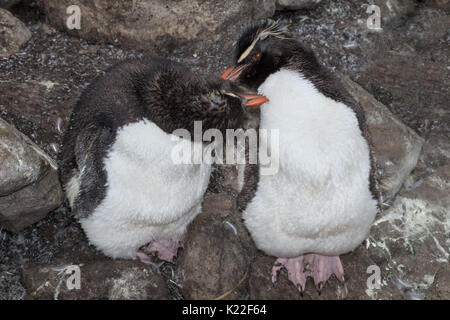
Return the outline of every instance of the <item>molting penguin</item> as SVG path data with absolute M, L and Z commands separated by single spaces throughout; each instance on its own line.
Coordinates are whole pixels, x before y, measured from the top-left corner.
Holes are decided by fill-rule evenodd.
M 279 172 L 274 175 L 262 175 L 258 165 L 246 165 L 242 174 L 243 186 L 238 197 L 238 207 L 242 210 L 245 223 L 259 249 L 270 255 L 278 257 L 272 272 L 272 281 L 276 281 L 278 271 L 283 267 L 287 269 L 290 280 L 303 292 L 307 277 L 312 275 L 319 292 L 332 273 L 343 282 L 344 272 L 339 256 L 354 249 L 366 238 L 377 211 L 377 195 L 374 177 L 374 170 L 363 110 L 342 88 L 336 79 L 319 65 L 314 54 L 288 35 L 286 28 L 272 20 L 251 28 L 242 35 L 237 44 L 236 65 L 225 71 L 222 77 L 255 88 L 270 100 L 259 108 L 261 113 L 260 129 L 279 129 Z M 271 149 L 271 145 L 262 141 L 259 147 Z
M 181 142 L 193 145 L 203 142 L 183 139 L 171 133 L 178 128 L 194 133 L 194 121 L 201 121 L 204 130 L 212 128 L 223 130 L 227 128 L 239 128 L 245 115 L 243 105 L 256 106 L 267 100 L 262 96 L 244 94 L 244 89 L 228 81 L 219 78 L 204 78 L 195 75 L 182 65 L 162 58 L 131 59 L 117 64 L 95 79 L 84 91 L 74 108 L 63 141 L 59 159 L 61 180 L 74 215 L 78 218 L 90 242 L 108 256 L 115 258 L 139 258 L 146 262 L 149 256 L 137 249 L 150 242 L 147 252 L 156 252 L 162 260 L 172 261 L 177 252 L 179 239 L 190 222 L 200 213 L 203 196 L 208 184 L 211 170 L 211 164 L 176 164 L 172 159 L 172 149 Z

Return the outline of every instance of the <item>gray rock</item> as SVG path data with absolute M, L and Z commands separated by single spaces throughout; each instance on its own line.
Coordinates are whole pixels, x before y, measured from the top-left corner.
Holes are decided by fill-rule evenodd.
M 450 163 L 450 140 L 447 136 L 437 133 L 431 133 L 428 137 L 423 149 L 418 166 L 421 170 L 434 172 L 433 171 L 438 169 L 443 166 Z
M 5 265 L 0 264 L 0 300 L 23 300 L 26 295 L 26 291 L 20 282 L 20 276 L 13 269 L 13 273 L 3 266 Z M 0 235 L 1 237 L 1 232 Z
M 60 29 L 78 37 L 82 37 L 93 41 L 111 43 L 134 48 L 155 50 L 159 47 L 174 49 L 184 45 L 192 46 L 195 50 L 200 50 L 219 41 L 228 43 L 229 49 L 241 30 L 251 21 L 272 16 L 275 10 L 275 0 L 257 0 L 241 1 L 237 0 L 225 1 L 216 1 L 184 0 L 167 2 L 162 0 L 152 1 L 147 0 L 130 2 L 126 1 L 116 1 L 112 3 L 106 0 L 95 1 L 81 0 L 76 3 L 81 9 L 81 29 L 69 30 L 65 24 L 69 16 L 66 12 L 67 7 L 75 3 L 70 0 L 38 0 L 37 3 L 50 19 L 51 23 Z
M 71 112 L 72 107 L 76 102 L 76 98 L 70 98 L 70 95 L 64 95 L 63 90 L 58 82 L 43 79 L 39 81 L 34 80 L 24 81 L 5 81 L 0 83 L 0 112 L 6 121 L 13 124 L 21 132 L 29 137 L 43 150 L 52 157 L 56 158 L 58 146 L 64 129 Z M 65 102 L 59 101 L 63 95 Z
M 425 143 L 416 168 L 407 178 L 402 188 L 391 207 L 387 209 L 377 217 L 366 245 L 367 252 L 374 262 L 384 273 L 384 281 L 380 290 L 365 292 L 373 298 L 382 299 L 388 299 L 393 297 L 386 293 L 386 289 L 395 290 L 407 299 L 448 299 L 450 295 L 448 288 L 450 287 L 450 267 L 449 263 L 450 253 L 449 247 L 450 217 L 450 140 L 435 132 L 429 136 Z
M 73 285 L 77 283 L 69 278 L 74 271 L 70 271 L 70 265 L 46 264 L 28 264 L 23 267 L 22 272 L 22 280 L 28 293 L 28 298 L 40 300 L 78 300 L 99 299 L 122 300 L 160 300 L 169 298 L 169 293 L 164 278 L 159 274 L 154 271 L 148 266 L 136 261 L 116 260 L 97 260 L 75 265 L 79 267 L 80 283 L 79 289 L 67 286 L 67 282 Z
M 450 114 L 448 110 L 448 98 L 450 94 L 450 72 L 447 68 L 450 54 L 450 46 L 446 45 L 448 41 L 448 31 L 450 27 L 450 15 L 437 8 L 421 7 L 417 14 L 409 19 L 409 23 L 384 34 L 380 34 L 372 38 L 372 42 L 365 50 L 365 58 L 360 67 L 362 72 L 358 75 L 353 74 L 352 78 L 369 91 L 407 124 L 422 136 L 426 136 L 430 131 L 439 131 L 450 137 Z
M 366 119 L 376 162 L 377 168 L 381 171 L 380 175 L 380 190 L 383 196 L 383 201 L 388 201 L 392 200 L 399 190 L 407 177 L 416 166 L 424 141 L 421 137 L 395 117 L 383 104 L 376 100 L 373 96 L 347 77 L 340 75 L 343 85 L 364 110 L 366 114 Z
M 31 37 L 31 33 L 29 29 L 21 21 L 16 18 L 8 11 L 4 9 L 0 8 L 0 57 L 7 57 L 18 52 L 28 41 Z
M 291 10 L 296 10 L 301 9 L 310 8 L 320 3 L 322 1 L 320 0 L 277 0 L 276 3 L 276 9 L 279 10 L 286 10 L 284 9 Z
M 450 282 L 448 275 L 450 271 L 449 259 L 450 255 L 448 235 L 450 230 L 450 166 L 446 164 L 424 178 L 417 181 L 403 190 L 397 197 L 391 208 L 387 210 L 376 219 L 368 243 L 369 253 L 377 249 L 384 254 L 384 259 L 378 260 L 377 265 L 387 272 L 388 285 L 394 284 L 408 299 L 448 299 Z M 373 291 L 374 298 L 387 298 L 382 291 L 378 293 Z
M 47 215 L 47 213 L 56 208 L 60 205 L 63 199 L 62 191 L 59 183 L 56 164 L 38 147 L 34 143 L 8 123 L 0 118 L 0 158 L 2 165 L 0 169 L 0 225 L 11 231 L 16 232 L 38 221 Z
M 447 10 L 449 10 L 450 8 L 450 0 L 427 0 L 426 3 L 428 5 L 430 5 L 435 6 L 439 8 L 443 8 Z
M 42 157 L 40 153 L 36 152 L 29 144 L 24 143 L 23 136 L 11 126 L 4 121 L 0 119 L 0 131 L 2 144 L 0 147 L 0 158 L 2 161 L 2 167 L 0 173 L 0 197 L 13 193 L 34 182 L 39 178 L 42 173 L 43 167 L 46 172 L 45 163 L 46 159 Z
M 0 0 L 0 8 L 3 8 L 8 9 L 14 5 L 15 5 L 22 1 L 20 0 Z
M 246 284 L 251 254 L 247 247 L 252 246 L 247 232 L 234 208 L 234 201 L 230 196 L 223 194 L 217 194 L 207 195 L 204 200 L 203 211 L 190 226 L 186 238 L 184 247 L 178 259 L 178 272 L 182 286 L 182 292 L 185 299 L 234 299 L 246 297 Z

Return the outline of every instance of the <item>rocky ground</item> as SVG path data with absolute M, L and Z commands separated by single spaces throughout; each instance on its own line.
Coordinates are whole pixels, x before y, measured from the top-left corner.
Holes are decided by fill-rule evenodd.
M 305 1 L 253 1 L 241 16 L 239 8 L 195 7 L 188 10 L 205 10 L 193 25 L 186 19 L 178 19 L 178 25 L 152 33 L 137 34 L 153 8 L 141 11 L 144 1 L 137 2 L 132 21 L 137 21 L 132 28 L 124 22 L 128 7 L 111 8 L 96 19 L 87 19 L 90 28 L 67 32 L 57 21 L 61 13 L 53 0 L 14 4 L 13 1 L 0 2 L 0 7 L 7 8 L 11 14 L 0 11 L 0 31 L 7 26 L 8 30 L 0 33 L 0 44 L 11 43 L 10 34 L 21 34 L 0 54 L 0 118 L 15 126 L 18 131 L 1 121 L 1 139 L 16 149 L 0 147 L 0 157 L 13 164 L 15 154 L 24 152 L 36 160 L 22 166 L 22 175 L 14 178 L 2 165 L 0 172 L 0 251 L 0 299 L 93 299 L 202 299 L 450 299 L 450 128 L 449 84 L 450 31 L 449 2 L 444 0 L 414 1 L 343 1 L 339 0 Z M 59 190 L 56 182 L 43 183 L 44 179 L 53 179 L 52 166 L 72 106 L 80 93 L 93 78 L 108 66 L 127 57 L 139 56 L 148 51 L 173 58 L 188 65 L 197 72 L 220 74 L 232 61 L 230 51 L 239 31 L 254 20 L 271 16 L 290 24 L 290 29 L 296 37 L 314 49 L 321 63 L 338 73 L 345 86 L 365 109 L 373 141 L 380 185 L 383 192 L 383 210 L 376 219 L 369 238 L 353 252 L 342 257 L 347 279 L 345 285 L 332 278 L 319 297 L 310 280 L 303 296 L 287 281 L 286 273 L 282 272 L 276 285 L 271 284 L 270 271 L 274 259 L 256 250 L 235 208 L 234 168 L 221 168 L 214 173 L 202 213 L 190 227 L 176 263 L 147 265 L 134 261 L 114 261 L 106 258 L 88 244 L 81 229 L 62 206 L 52 211 L 43 219 L 24 229 L 3 213 L 14 202 L 17 211 L 42 219 L 42 210 L 31 210 L 24 194 L 39 194 L 39 183 Z M 381 7 L 382 30 L 372 31 L 366 26 L 368 4 L 377 4 Z M 81 290 L 68 290 L 64 283 L 69 265 L 79 265 L 82 277 Z M 368 288 L 368 266 L 374 266 L 381 271 L 380 288 Z M 114 28 L 97 28 L 96 22 L 120 21 Z M 181 1 L 166 14 L 178 16 L 186 1 Z M 161 23 L 165 10 L 155 10 L 161 13 L 152 23 Z M 46 208 L 42 201 L 33 207 Z M 79 1 L 87 6 L 89 1 Z

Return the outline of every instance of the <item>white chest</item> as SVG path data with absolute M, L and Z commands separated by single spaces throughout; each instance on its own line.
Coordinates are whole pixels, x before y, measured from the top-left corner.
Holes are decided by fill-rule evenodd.
M 204 164 L 179 164 L 174 162 L 172 158 L 172 152 L 175 146 L 181 143 L 189 145 L 194 144 L 187 140 L 182 140 L 166 133 L 153 123 L 148 121 L 142 121 L 124 127 L 118 131 L 116 140 L 110 152 L 105 160 L 105 167 L 108 178 L 108 190 L 104 206 L 108 201 L 114 208 L 121 208 L 123 213 L 129 219 L 133 217 L 155 223 L 166 223 L 178 219 L 183 213 L 187 212 L 202 199 L 209 180 L 211 166 Z

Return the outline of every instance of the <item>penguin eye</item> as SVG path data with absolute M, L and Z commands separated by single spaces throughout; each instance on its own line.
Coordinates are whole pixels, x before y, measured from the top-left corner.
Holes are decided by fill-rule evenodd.
M 257 53 L 251 58 L 255 61 L 258 61 L 260 59 L 260 55 L 261 54 Z

